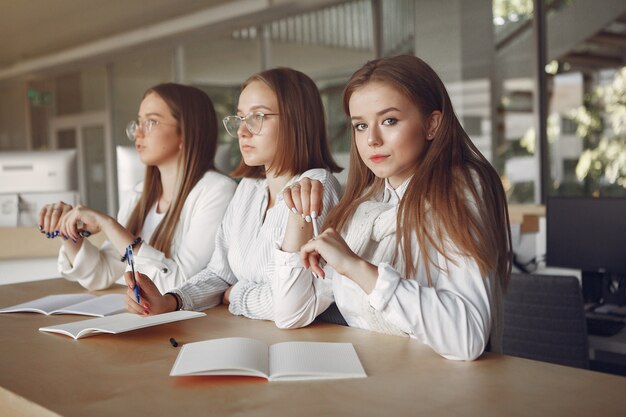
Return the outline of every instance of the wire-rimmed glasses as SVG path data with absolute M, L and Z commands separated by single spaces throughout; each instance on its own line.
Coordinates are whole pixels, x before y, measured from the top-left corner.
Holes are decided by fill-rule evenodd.
M 136 138 L 137 131 L 141 129 L 144 136 L 149 135 L 153 128 L 157 125 L 161 125 L 176 126 L 175 124 L 169 124 L 165 123 L 152 119 L 146 119 L 141 122 L 134 120 L 130 121 L 127 125 L 125 130 L 128 138 L 130 141 L 134 142 Z
M 234 115 L 225 117 L 223 120 L 223 125 L 230 136 L 234 138 L 239 138 L 237 133 L 242 123 L 244 123 L 249 132 L 254 135 L 259 134 L 262 128 L 264 118 L 267 116 L 279 115 L 277 113 L 251 112 L 244 116 L 240 116 Z

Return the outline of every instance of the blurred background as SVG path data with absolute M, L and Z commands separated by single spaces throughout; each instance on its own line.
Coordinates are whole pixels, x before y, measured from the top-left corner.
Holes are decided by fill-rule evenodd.
M 30 1 L 4 0 L 0 23 L 0 226 L 32 226 L 39 206 L 53 194 L 115 215 L 125 191 L 139 179 L 143 171 L 123 130 L 135 116 L 144 90 L 157 83 L 171 81 L 194 85 L 206 91 L 215 103 L 219 119 L 235 111 L 240 83 L 254 72 L 277 66 L 289 66 L 305 72 L 315 80 L 323 96 L 333 154 L 347 168 L 350 131 L 340 105 L 343 86 L 354 70 L 372 58 L 403 53 L 416 54 L 431 64 L 444 80 L 464 129 L 500 173 L 510 204 L 544 204 L 548 196 L 626 196 L 626 3 L 622 0 L 417 0 L 298 1 L 294 0 L 153 0 L 149 2 L 134 0 L 34 0 Z M 236 165 L 240 152 L 222 128 L 219 165 L 225 172 Z M 543 251 L 533 246 L 529 256 Z M 345 182 L 347 171 L 338 176 Z

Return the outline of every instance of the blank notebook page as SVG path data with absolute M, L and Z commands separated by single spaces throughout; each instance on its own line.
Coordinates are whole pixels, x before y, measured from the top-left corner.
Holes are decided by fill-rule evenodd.
M 288 379 L 344 378 L 349 377 L 357 378 L 366 376 L 352 343 L 300 342 L 286 342 L 272 345 L 270 349 L 270 374 L 273 378 L 284 377 Z
M 237 370 L 255 370 L 258 377 L 260 373 L 267 377 L 269 369 L 267 345 L 257 340 L 246 338 L 225 338 L 185 344 L 182 349 L 172 369 L 171 375 L 198 375 L 217 374 L 240 375 L 249 375 L 251 372 L 237 372 Z M 226 370 L 230 372 L 218 372 Z

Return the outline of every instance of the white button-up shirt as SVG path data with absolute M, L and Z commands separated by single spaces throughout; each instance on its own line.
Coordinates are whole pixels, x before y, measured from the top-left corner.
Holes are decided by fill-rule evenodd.
M 491 323 L 490 296 L 493 277 L 483 277 L 474 259 L 462 255 L 447 241 L 448 254 L 453 262 L 447 261 L 443 255 L 431 249 L 430 255 L 440 269 L 431 266 L 432 287 L 428 285 L 425 268 L 419 260 L 421 249 L 415 237 L 412 242 L 412 257 L 417 269 L 415 276 L 405 278 L 405 258 L 396 246 L 396 222 L 398 205 L 408 185 L 408 180 L 395 190 L 387 182 L 383 193 L 359 206 L 341 234 L 351 249 L 358 255 L 378 267 L 378 279 L 372 292 L 368 295 L 354 281 L 326 266 L 326 279 L 315 279 L 309 270 L 304 269 L 297 253 L 287 253 L 275 248 L 276 270 L 273 282 L 277 325 L 285 328 L 307 326 L 334 301 L 348 324 L 352 326 L 391 334 L 406 335 L 421 341 L 443 356 L 452 359 L 474 359 L 482 353 L 489 339 Z
M 271 278 L 274 274 L 274 246 L 276 241 L 282 241 L 290 212 L 283 199 L 282 193 L 278 193 L 274 206 L 268 209 L 269 190 L 266 179 L 248 179 L 244 178 L 239 185 L 225 215 L 216 237 L 214 253 L 207 267 L 180 287 L 172 291 L 180 295 L 183 302 L 183 308 L 190 310 L 203 310 L 221 304 L 223 293 L 231 286 L 229 311 L 235 315 L 242 315 L 250 318 L 270 320 L 274 320 Z M 319 180 L 324 185 L 323 208 L 319 221 L 322 222 L 329 209 L 335 206 L 339 199 L 340 186 L 337 180 L 329 171 L 322 169 L 313 169 L 292 178 L 285 187 L 289 186 L 303 177 Z

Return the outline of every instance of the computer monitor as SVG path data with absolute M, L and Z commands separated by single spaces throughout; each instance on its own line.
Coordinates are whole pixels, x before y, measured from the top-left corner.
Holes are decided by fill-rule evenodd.
M 141 161 L 137 152 L 133 146 L 117 146 L 116 149 L 118 197 L 119 206 L 122 207 L 126 204 L 127 200 L 133 196 L 133 189 L 139 182 L 143 181 L 146 169 L 145 165 Z
M 582 270 L 583 280 L 583 292 L 586 302 L 599 302 L 606 301 L 619 304 L 626 302 L 626 292 L 624 280 L 626 276 L 626 198 L 559 197 L 549 197 L 547 200 L 546 213 L 547 245 L 546 264 L 552 267 L 562 267 Z
M 0 194 L 17 193 L 26 193 L 75 191 L 78 187 L 77 174 L 77 153 L 75 148 L 67 150 L 33 151 L 10 151 L 0 152 Z

